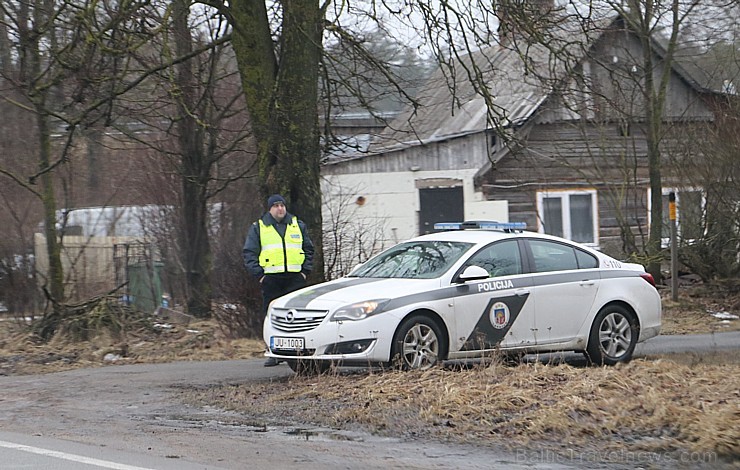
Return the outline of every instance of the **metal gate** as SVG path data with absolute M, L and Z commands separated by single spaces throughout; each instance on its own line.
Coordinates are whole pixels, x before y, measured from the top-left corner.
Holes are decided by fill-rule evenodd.
M 155 251 L 151 244 L 139 243 L 125 243 L 123 244 L 114 244 L 114 256 L 115 278 L 117 286 L 124 285 L 123 298 L 125 302 L 138 310 L 146 312 L 152 312 L 160 305 L 163 292 L 161 279 L 163 263 L 154 256 Z

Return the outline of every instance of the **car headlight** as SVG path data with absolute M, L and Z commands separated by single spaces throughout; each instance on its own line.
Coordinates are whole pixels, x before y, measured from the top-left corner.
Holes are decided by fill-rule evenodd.
M 389 299 L 377 299 L 354 303 L 343 307 L 342 307 L 335 311 L 331 318 L 331 321 L 354 321 L 361 320 L 381 311 L 383 307 L 391 300 Z

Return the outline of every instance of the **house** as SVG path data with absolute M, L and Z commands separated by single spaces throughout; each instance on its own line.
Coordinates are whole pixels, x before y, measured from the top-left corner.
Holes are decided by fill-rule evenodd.
M 368 150 L 331 159 L 322 167 L 326 208 L 339 201 L 355 201 L 350 214 L 368 226 L 382 227 L 381 239 L 388 244 L 432 230 L 435 221 L 486 220 L 526 222 L 528 229 L 563 236 L 621 257 L 646 240 L 649 227 L 650 192 L 647 153 L 647 133 L 644 99 L 641 93 L 642 47 L 639 38 L 618 14 L 611 12 L 586 25 L 581 21 L 562 22 L 552 33 L 547 47 L 515 37 L 468 55 L 454 62 L 455 74 L 443 67 L 431 77 L 418 98 L 423 107 L 404 111 L 368 145 Z M 711 90 L 680 64 L 674 63 L 664 107 L 664 124 L 661 151 L 667 157 L 697 158 L 697 147 L 687 137 L 714 119 Z M 663 175 L 665 206 L 670 190 L 678 192 L 680 219 L 701 213 L 702 192 L 666 168 Z M 654 77 L 659 77 L 663 62 L 663 48 L 653 39 Z M 567 51 L 568 61 L 553 60 L 552 50 Z M 336 215 L 326 213 L 325 220 L 336 220 Z M 469 76 L 481 77 L 473 84 Z

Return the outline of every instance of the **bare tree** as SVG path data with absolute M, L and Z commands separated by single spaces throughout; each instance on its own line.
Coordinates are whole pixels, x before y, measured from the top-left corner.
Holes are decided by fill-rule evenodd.
M 680 28 L 693 9 L 699 5 L 699 1 L 692 2 L 682 11 L 678 0 L 672 2 L 667 12 L 661 10 L 661 4 L 652 0 L 630 0 L 626 9 L 620 4 L 611 4 L 626 20 L 631 28 L 637 32 L 642 47 L 641 82 L 646 115 L 647 139 L 648 148 L 647 152 L 651 194 L 652 194 L 650 210 L 651 228 L 646 251 L 648 258 L 647 270 L 657 279 L 661 279 L 661 263 L 663 219 L 662 197 L 663 177 L 661 151 L 666 99 L 670 78 L 673 71 L 674 57 L 677 46 Z M 658 69 L 655 59 L 655 37 L 658 24 L 666 14 L 670 15 L 668 41 L 663 56 L 662 66 Z
M 58 194 L 65 194 L 54 179 L 67 167 L 81 127 L 91 142 L 100 141 L 100 130 L 119 122 L 124 108 L 141 99 L 141 120 L 157 126 L 170 141 L 145 144 L 173 158 L 171 168 L 181 176 L 182 224 L 179 238 L 184 254 L 182 266 L 188 277 L 188 303 L 194 313 L 205 315 L 210 307 L 210 247 L 207 235 L 207 202 L 248 169 L 222 158 L 245 150 L 234 143 L 244 139 L 241 126 L 227 139 L 216 122 L 240 119 L 238 99 L 216 93 L 218 76 L 211 71 L 230 72 L 221 66 L 218 50 L 231 39 L 257 150 L 261 195 L 279 191 L 289 198 L 291 209 L 308 222 L 313 239 L 322 240 L 321 196 L 319 170 L 323 154 L 321 137 L 330 146 L 330 130 L 320 128 L 320 114 L 331 118 L 331 111 L 347 104 L 375 110 L 367 92 L 380 81 L 397 101 L 417 105 L 393 63 L 372 47 L 372 31 L 402 30 L 409 44 L 429 51 L 439 64 L 452 91 L 449 107 L 456 110 L 464 97 L 457 95 L 459 80 L 466 80 L 487 105 L 489 127 L 513 149 L 518 145 L 507 111 L 499 105 L 487 79 L 498 64 L 484 52 L 492 46 L 517 51 L 528 73 L 541 76 L 541 86 L 554 88 L 565 100 L 572 84 L 589 85 L 580 68 L 588 43 L 576 43 L 560 26 L 569 20 L 586 33 L 596 27 L 596 11 L 579 3 L 560 5 L 545 1 L 389 2 L 339 3 L 298 0 L 286 2 L 208 2 L 207 16 L 217 10 L 233 27 L 232 36 L 217 15 L 193 28 L 194 9 L 188 0 L 159 3 L 2 2 L 0 22 L 0 68 L 5 78 L 3 98 L 33 118 L 36 170 L 25 174 L 6 169 L 1 173 L 43 201 L 50 267 L 50 297 L 58 301 L 64 297 L 55 214 Z M 661 194 L 665 131 L 663 109 L 679 32 L 699 3 L 666 5 L 646 0 L 605 5 L 622 16 L 641 41 L 643 54 L 630 93 L 638 93 L 644 106 L 652 194 Z M 653 272 L 660 255 L 661 211 L 660 198 L 653 197 L 647 252 Z M 167 92 L 171 100 L 154 106 L 142 96 L 160 96 Z M 142 143 L 145 139 L 133 132 L 125 132 L 130 141 Z M 61 135 L 61 146 L 55 148 L 50 141 L 52 133 Z M 616 202 L 630 196 L 627 190 L 613 193 Z M 667 31 L 658 51 L 655 39 Z M 41 184 L 41 190 L 27 183 L 29 178 Z M 341 56 L 352 56 L 352 65 L 342 61 Z M 144 91 L 139 96 L 130 92 L 137 87 Z M 638 246 L 625 236 L 626 246 Z M 630 177 L 629 165 L 624 166 L 625 177 Z M 315 264 L 323 265 L 320 251 Z M 562 73 L 575 79 L 565 82 Z
M 355 194 L 362 191 L 362 187 L 345 188 L 325 178 L 323 187 L 324 199 L 324 213 L 329 216 L 324 221 L 323 237 L 322 241 L 325 248 L 325 270 L 327 281 L 346 275 L 359 264 L 363 263 L 383 249 L 383 235 L 385 227 L 377 213 L 372 217 L 362 213 L 364 202 L 364 197 L 355 198 Z
M 319 170 L 322 157 L 319 118 L 319 77 L 324 75 L 325 109 L 330 110 L 329 100 L 338 99 L 331 84 L 338 75 L 331 75 L 330 69 L 349 71 L 351 67 L 336 67 L 336 58 L 323 46 L 325 40 L 355 54 L 375 73 L 364 75 L 355 69 L 351 77 L 345 76 L 343 90 L 355 90 L 355 97 L 362 103 L 362 84 L 368 84 L 373 77 L 383 77 L 401 100 L 410 101 L 410 97 L 396 80 L 396 74 L 389 65 L 372 54 L 364 38 L 372 28 L 363 28 L 357 18 L 363 18 L 371 24 L 382 26 L 382 19 L 374 15 L 381 10 L 396 11 L 392 6 L 371 1 L 366 4 L 319 2 L 312 0 L 298 0 L 278 3 L 258 1 L 227 3 L 218 0 L 208 3 L 216 7 L 229 18 L 233 27 L 233 43 L 258 149 L 260 186 L 263 196 L 277 191 L 288 198 L 289 206 L 307 222 L 313 240 L 321 240 L 322 221 Z M 323 266 L 322 246 L 317 245 L 314 262 L 316 266 Z M 322 278 L 321 270 L 316 270 L 313 277 Z
M 7 1 L 0 4 L 4 21 L 2 36 L 4 100 L 34 117 L 32 146 L 26 145 L 22 159 L 30 159 L 35 153 L 36 171 L 23 175 L 1 168 L 1 173 L 21 188 L 36 196 L 42 205 L 48 262 L 48 272 L 45 281 L 49 298 L 55 306 L 45 317 L 40 328 L 42 335 L 46 337 L 53 333 L 62 311 L 56 307 L 65 299 L 64 276 L 60 255 L 60 239 L 56 229 L 57 194 L 55 172 L 68 162 L 76 133 L 81 124 L 99 119 L 108 101 L 106 97 L 107 84 L 116 82 L 115 65 L 111 64 L 100 50 L 120 51 L 122 46 L 116 33 L 130 24 L 131 14 L 139 5 L 135 2 L 125 4 L 81 4 L 77 2 L 50 2 L 46 1 L 20 2 Z M 64 139 L 60 147 L 52 143 L 52 134 L 61 133 Z
M 176 101 L 178 110 L 177 131 L 179 148 L 181 153 L 180 168 L 183 188 L 182 221 L 181 232 L 184 264 L 187 283 L 187 300 L 188 312 L 200 317 L 211 316 L 211 283 L 210 272 L 212 264 L 211 248 L 208 233 L 208 221 L 209 215 L 207 203 L 210 193 L 220 191 L 224 186 L 214 187 L 213 169 L 248 133 L 239 134 L 235 141 L 223 146 L 221 140 L 222 128 L 218 125 L 234 113 L 234 105 L 240 102 L 240 94 L 220 101 L 215 95 L 218 83 L 219 58 L 224 52 L 214 49 L 206 66 L 196 71 L 194 59 L 188 60 L 177 65 L 171 95 Z M 192 54 L 195 38 L 191 35 L 192 27 L 188 20 L 191 4 L 190 0 L 174 0 L 173 5 L 173 34 L 177 56 L 184 57 Z M 242 175 L 249 169 L 246 161 Z M 217 32 L 222 28 L 217 27 L 213 29 Z
M 188 312 L 199 317 L 208 317 L 211 311 L 213 258 L 210 233 L 216 202 L 221 201 L 225 190 L 232 184 L 256 174 L 248 117 L 240 88 L 233 53 L 229 47 L 230 31 L 223 18 L 208 10 L 193 8 L 192 2 L 178 0 L 171 3 L 171 10 L 149 11 L 148 21 L 161 32 L 150 41 L 150 47 L 132 52 L 132 56 L 142 69 L 155 71 L 141 85 L 117 101 L 115 111 L 117 118 L 113 125 L 122 135 L 121 141 L 132 140 L 147 148 L 153 170 L 164 174 L 147 178 L 146 191 L 151 202 L 172 206 L 170 224 L 176 226 L 175 237 L 158 237 L 158 244 L 166 253 L 165 261 L 170 277 L 184 276 L 182 287 Z M 227 223 L 221 225 L 223 231 L 231 228 Z M 167 193 L 160 190 L 168 187 Z
M 50 337 L 64 313 L 64 276 L 60 257 L 62 234 L 57 232 L 57 199 L 61 193 L 65 198 L 64 208 L 73 204 L 72 166 L 81 140 L 80 130 L 87 129 L 88 141 L 98 146 L 101 141 L 101 129 L 112 125 L 117 119 L 115 104 L 120 97 L 146 83 L 147 78 L 185 62 L 196 55 L 213 47 L 210 43 L 187 49 L 187 36 L 167 59 L 151 66 L 145 66 L 137 59 L 153 49 L 152 40 L 162 34 L 163 29 L 156 25 L 157 15 L 166 9 L 149 2 L 96 2 L 89 4 L 74 2 L 2 2 L 4 25 L 8 30 L 2 41 L 3 49 L 11 48 L 10 67 L 3 64 L 5 90 L 4 99 L 35 117 L 33 129 L 37 156 L 37 170 L 27 176 L 4 169 L 0 170 L 5 176 L 35 195 L 42 202 L 49 268 L 47 278 L 49 298 L 53 306 L 39 326 L 43 337 Z M 193 232 L 183 232 L 188 246 L 194 245 L 195 261 L 189 268 L 198 292 L 203 292 L 206 297 L 195 302 L 199 307 L 209 303 L 209 291 L 202 275 L 208 268 L 208 247 L 202 224 L 206 218 L 202 188 L 195 168 L 187 171 L 187 182 L 194 225 Z M 176 17 L 181 32 L 187 20 L 181 9 Z M 178 77 L 186 90 L 191 84 L 185 70 Z M 187 112 L 193 96 L 189 94 L 181 102 L 181 109 Z M 183 135 L 197 138 L 198 132 L 191 134 L 183 127 Z M 38 190 L 33 185 L 40 181 L 42 189 Z M 215 44 L 223 44 L 227 39 L 222 39 Z M 62 183 L 60 191 L 54 184 Z
M 681 207 L 679 202 L 679 213 L 682 231 L 679 241 L 679 254 L 681 262 L 706 281 L 721 279 L 728 280 L 727 288 L 738 289 L 737 282 L 732 283 L 740 274 L 740 166 L 740 103 L 735 86 L 740 82 L 740 59 L 737 53 L 737 38 L 730 37 L 725 41 L 721 41 L 693 53 L 690 57 L 690 64 L 697 64 L 717 86 L 724 89 L 725 94 L 713 101 L 716 118 L 710 125 L 700 126 L 682 135 L 682 147 L 691 151 L 687 152 L 675 152 L 669 163 L 678 170 L 687 188 L 698 188 L 695 194 L 702 197 L 693 206 Z M 691 158 L 699 151 L 706 155 L 704 159 Z
M 259 172 L 262 194 L 281 193 L 287 198 L 290 208 L 307 222 L 311 236 L 316 240 L 321 240 L 321 200 L 319 178 L 320 149 L 318 111 L 318 78 L 327 3 L 319 6 L 315 0 L 296 0 L 291 2 L 273 3 L 254 1 L 218 4 L 222 11 L 226 10 L 233 25 L 233 44 L 257 144 L 259 159 Z M 322 266 L 321 246 L 316 244 L 315 265 Z M 268 13 L 268 8 L 276 9 Z

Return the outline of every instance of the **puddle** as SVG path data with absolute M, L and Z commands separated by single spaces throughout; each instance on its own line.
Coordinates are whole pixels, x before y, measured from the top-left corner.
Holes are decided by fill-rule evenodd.
M 291 439 L 298 439 L 304 441 L 343 441 L 348 442 L 393 441 L 395 439 L 368 435 L 356 432 L 316 427 L 270 425 L 252 420 L 238 418 L 225 420 L 221 419 L 215 419 L 211 416 L 198 417 L 177 415 L 164 415 L 150 417 L 160 426 L 175 428 L 186 428 L 195 429 L 210 428 L 233 434 L 262 434 L 276 438 Z
M 332 440 L 339 441 L 364 442 L 365 440 L 364 436 L 354 435 L 345 431 L 341 431 L 316 428 L 309 429 L 303 428 L 293 428 L 282 431 L 284 434 L 290 436 L 294 436 L 306 441 L 313 440 Z

